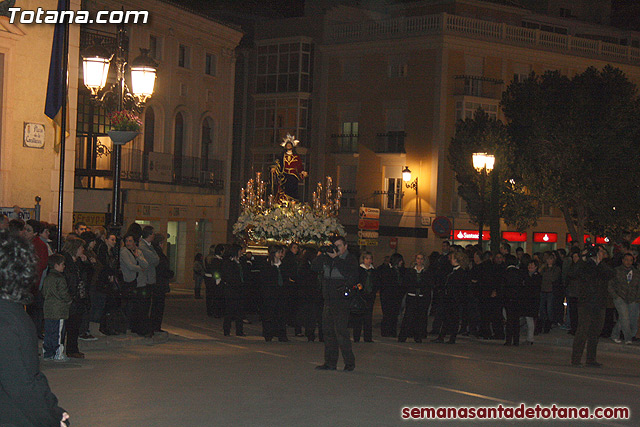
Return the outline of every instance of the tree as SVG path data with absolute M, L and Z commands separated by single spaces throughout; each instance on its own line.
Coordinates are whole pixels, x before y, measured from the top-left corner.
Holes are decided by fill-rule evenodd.
M 528 194 L 513 170 L 514 146 L 503 123 L 489 116 L 482 109 L 478 109 L 473 118 L 457 122 L 456 131 L 449 147 L 449 161 L 459 183 L 458 194 L 467 202 L 467 211 L 473 223 L 485 222 L 488 215 L 492 242 L 492 250 L 497 251 L 500 241 L 500 218 L 520 231 L 536 224 L 536 211 L 534 204 L 535 200 Z M 480 185 L 481 175 L 473 168 L 472 155 L 477 152 L 486 152 L 494 155 L 496 160 L 493 171 L 489 175 L 483 201 L 481 195 Z
M 530 193 L 542 202 L 558 207 L 574 240 L 581 242 L 585 230 L 601 235 L 616 237 L 625 230 L 637 229 L 640 224 L 638 213 L 640 202 L 640 108 L 636 86 L 628 80 L 621 70 L 608 66 L 601 71 L 591 67 L 571 79 L 556 72 L 548 72 L 541 76 L 532 75 L 521 83 L 512 83 L 503 94 L 502 107 L 508 122 L 508 129 L 516 151 L 514 170 Z

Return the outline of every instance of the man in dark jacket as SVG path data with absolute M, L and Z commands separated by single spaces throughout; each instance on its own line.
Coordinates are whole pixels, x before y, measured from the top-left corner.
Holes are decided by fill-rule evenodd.
M 331 239 L 335 248 L 331 248 L 315 259 L 312 264 L 312 270 L 322 274 L 322 288 L 324 303 L 322 322 L 325 344 L 324 364 L 315 368 L 321 370 L 336 370 L 340 348 L 345 364 L 344 371 L 353 371 L 355 367 L 355 357 L 352 351 L 348 328 L 347 328 L 350 311 L 351 294 L 358 278 L 358 264 L 356 258 L 348 252 L 344 237 L 339 236 Z
M 591 246 L 586 249 L 586 261 L 582 268 L 583 279 L 578 286 L 578 327 L 574 338 L 571 364 L 575 366 L 581 366 L 581 360 L 585 345 L 587 346 L 586 365 L 592 367 L 599 367 L 603 365 L 596 360 L 598 340 L 604 321 L 609 280 L 614 276 L 613 270 L 603 260 L 606 255 L 605 250 L 599 246 Z
M 51 392 L 46 378 L 39 369 L 38 350 L 38 341 L 34 324 L 24 310 L 23 304 L 30 302 L 31 296 L 29 291 L 36 275 L 35 258 L 32 247 L 17 236 L 11 236 L 7 231 L 0 231 L 0 259 L 4 260 L 3 267 L 0 271 L 0 361 L 0 425 L 31 426 L 58 426 L 70 417 L 58 404 L 56 396 Z

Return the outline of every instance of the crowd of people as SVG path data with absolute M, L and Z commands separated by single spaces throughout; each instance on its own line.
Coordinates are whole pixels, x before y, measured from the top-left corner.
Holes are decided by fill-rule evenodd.
M 174 276 L 163 248 L 166 238 L 151 227 L 132 223 L 121 240 L 122 244 L 118 247 L 119 236 L 101 226 L 90 228 L 83 222 L 74 223 L 73 231 L 64 237 L 59 253 L 53 250 L 59 246 L 56 241 L 57 227 L 35 220 L 8 219 L 0 217 L 0 229 L 27 242 L 34 252 L 36 261 L 35 279 L 31 285 L 29 303 L 24 306 L 34 324 L 38 337 L 43 340 L 43 355 L 45 360 L 65 361 L 71 358 L 84 358 L 85 354 L 79 350 L 78 340 L 92 341 L 99 339 L 91 334 L 90 322 L 98 323 L 100 332 L 107 335 L 130 332 L 149 337 L 158 332 L 165 332 L 161 329 L 166 295 L 169 290 L 169 282 Z
M 370 252 L 359 253 L 360 265 L 355 278 L 350 283 L 340 283 L 337 288 L 350 287 L 344 300 L 350 301 L 358 294 L 364 309 L 346 309 L 353 341 L 373 342 L 373 308 L 379 294 L 382 316 L 379 335 L 405 342 L 410 338 L 418 344 L 433 334 L 432 342 L 455 344 L 458 334 L 483 339 L 504 340 L 505 346 L 520 346 L 522 328 L 527 329 L 522 344 L 533 345 L 536 335 L 549 333 L 552 328 L 560 328 L 575 336 L 572 363 L 579 366 L 586 345 L 588 366 L 598 366 L 596 351 L 598 337 L 607 337 L 618 343 L 631 344 L 636 338 L 640 297 L 640 276 L 635 268 L 636 258 L 629 245 L 624 245 L 611 256 L 604 248 L 590 244 L 583 250 L 576 243 L 567 252 L 563 249 L 528 255 L 520 247 L 513 251 L 506 241 L 495 254 L 471 244 L 465 248 L 443 241 L 440 253 L 416 254 L 408 266 L 400 253 L 393 253 L 377 266 Z M 313 266 L 326 254 L 316 248 L 303 248 L 295 242 L 287 247 L 271 246 L 267 259 L 261 260 L 239 246 L 212 245 L 208 256 L 196 255 L 194 262 L 195 297 L 200 298 L 201 282 L 205 285 L 207 315 L 224 319 L 224 335 L 230 335 L 231 322 L 236 321 L 236 335 L 244 335 L 242 324 L 251 312 L 258 313 L 262 319 L 264 340 L 288 341 L 287 327 L 292 328 L 296 336 L 306 336 L 309 341 L 323 340 L 323 306 L 327 301 L 322 270 Z

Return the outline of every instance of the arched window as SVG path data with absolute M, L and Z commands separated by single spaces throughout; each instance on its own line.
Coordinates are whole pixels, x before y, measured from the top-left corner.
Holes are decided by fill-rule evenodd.
M 176 181 L 181 181 L 183 174 L 183 151 L 185 135 L 185 122 L 183 113 L 178 112 L 175 118 L 174 131 L 174 177 Z
M 202 126 L 201 155 L 201 169 L 204 176 L 213 171 L 212 161 L 214 157 L 214 121 L 208 117 L 203 122 Z

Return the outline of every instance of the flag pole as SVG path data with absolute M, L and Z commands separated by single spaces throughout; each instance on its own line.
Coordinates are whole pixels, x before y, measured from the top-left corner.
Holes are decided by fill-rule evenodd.
M 65 163 L 67 117 L 68 83 L 68 62 L 69 40 L 69 23 L 64 21 L 63 25 L 64 31 L 64 36 L 62 60 L 62 93 L 63 95 L 61 109 L 61 133 L 60 156 L 59 194 L 58 204 L 57 243 L 57 251 L 61 253 L 62 241 L 63 209 L 64 201 L 64 185 Z M 70 0 L 64 0 L 65 3 L 64 10 L 70 10 Z

